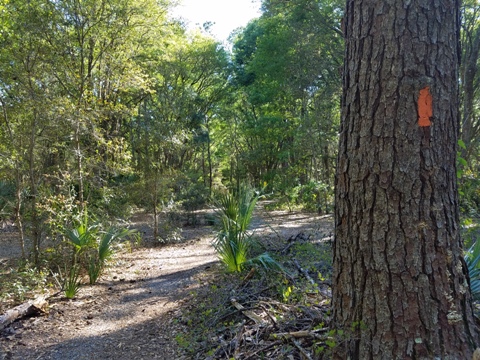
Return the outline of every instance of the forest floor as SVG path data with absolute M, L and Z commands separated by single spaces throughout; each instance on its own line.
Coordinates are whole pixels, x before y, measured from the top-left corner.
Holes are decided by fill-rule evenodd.
M 188 316 L 196 316 L 193 309 L 205 304 L 205 299 L 212 296 L 212 288 L 218 293 L 222 289 L 233 293 L 232 278 L 226 276 L 212 246 L 214 230 L 211 226 L 185 227 L 182 232 L 184 242 L 166 246 L 153 246 L 148 240 L 151 234 L 146 215 L 133 218 L 133 227 L 143 232 L 145 241 L 138 247 L 118 253 L 108 270 L 96 285 L 84 285 L 75 299 L 69 300 L 58 293 L 48 298 L 48 310 L 45 314 L 19 320 L 0 332 L 0 359 L 47 360 L 113 359 L 117 360 L 146 359 L 183 359 L 230 358 L 226 352 L 210 351 L 210 357 L 195 350 L 201 345 L 188 343 L 193 338 L 186 335 L 196 326 Z M 269 211 L 258 208 L 253 223 L 254 236 L 261 241 L 263 248 L 285 249 L 290 247 L 289 242 L 300 235 L 311 242 L 330 240 L 333 217 L 295 212 Z M 5 254 L 8 248 L 7 237 L 0 232 L 0 263 L 9 261 Z M 244 320 L 241 331 L 246 331 Z M 288 359 L 295 359 L 292 354 Z

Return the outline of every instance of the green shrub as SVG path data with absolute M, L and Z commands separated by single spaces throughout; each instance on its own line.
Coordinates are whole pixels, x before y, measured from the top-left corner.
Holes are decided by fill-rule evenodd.
M 216 214 L 217 220 L 220 226 L 214 245 L 220 259 L 227 267 L 227 272 L 240 272 L 247 266 L 260 267 L 267 270 L 273 270 L 284 271 L 280 265 L 267 253 L 264 253 L 252 258 L 249 257 L 254 243 L 252 238 L 248 231 L 252 218 L 254 209 L 259 197 L 252 189 L 243 186 L 237 194 L 229 193 L 222 194 L 218 197 Z
M 214 245 L 220 259 L 227 267 L 228 271 L 233 272 L 237 272 L 242 270 L 243 264 L 247 261 L 251 240 L 247 230 L 252 218 L 253 213 L 258 197 L 251 189 L 243 188 L 237 194 L 229 193 L 221 194 L 218 198 L 217 204 L 218 206 L 216 213 L 217 220 L 220 226 Z
M 14 267 L 8 269 L 0 269 L 0 301 L 1 303 L 10 305 L 22 302 L 32 294 L 32 293 L 45 290 L 49 285 L 47 281 L 47 272 L 34 268 L 30 263 L 26 262 Z
M 0 222 L 7 220 L 13 216 L 13 210 L 15 199 L 15 187 L 14 183 L 0 180 Z
M 84 216 L 74 229 L 67 229 L 65 233 L 67 240 L 73 247 L 73 252 L 71 268 L 76 268 L 77 273 L 83 268 L 88 272 L 90 285 L 96 283 L 105 267 L 107 262 L 113 254 L 113 243 L 132 234 L 136 231 L 125 229 L 118 229 L 111 227 L 106 231 L 102 231 L 99 224 L 89 225 L 89 217 L 85 211 Z
M 114 252 L 113 247 L 114 242 L 131 235 L 136 231 L 124 229 L 118 229 L 111 227 L 105 232 L 99 236 L 96 240 L 96 250 L 90 255 L 89 260 L 87 272 L 88 272 L 90 284 L 95 284 L 98 279 L 101 275 L 105 267 L 107 262 L 112 256 Z

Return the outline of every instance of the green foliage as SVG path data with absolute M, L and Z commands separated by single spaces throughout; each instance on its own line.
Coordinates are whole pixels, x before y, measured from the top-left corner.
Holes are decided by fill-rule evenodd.
M 333 209 L 333 201 L 334 195 L 332 186 L 321 181 L 310 180 L 309 182 L 303 185 L 290 185 L 292 184 L 280 185 L 277 187 L 279 194 L 274 196 L 275 202 L 270 204 L 269 208 L 275 208 L 279 209 L 286 208 L 290 211 L 297 210 L 303 210 L 311 212 L 324 213 L 330 213 Z
M 251 236 L 248 232 L 248 228 L 251 222 L 254 210 L 259 197 L 251 188 L 244 186 L 236 194 L 231 192 L 218 195 L 216 215 L 217 222 L 220 226 L 214 245 L 216 251 L 220 259 L 227 267 L 227 272 L 239 272 L 248 267 L 255 267 L 270 271 L 284 272 L 285 271 L 280 264 L 271 257 L 267 252 L 251 258 L 252 249 L 255 244 Z
M 460 179 L 458 180 L 460 197 L 460 209 L 463 214 L 470 217 L 480 217 L 480 177 L 475 173 L 471 171 L 467 170 L 462 170 L 463 173 Z
M 336 1 L 296 0 L 288 4 L 275 1 L 264 4 L 264 14 L 234 35 L 232 53 L 211 38 L 188 32 L 178 23 L 167 19 L 169 1 L 144 0 L 141 7 L 134 1 L 83 1 L 80 5 L 68 0 L 50 2 L 13 0 L 2 3 L 0 50 L 0 158 L 0 217 L 10 216 L 16 206 L 25 228 L 25 237 L 34 240 L 34 253 L 43 251 L 39 245 L 44 237 L 54 240 L 57 254 L 62 254 L 64 243 L 56 240 L 65 234 L 78 253 L 79 261 L 90 262 L 86 254 L 97 247 L 92 240 L 95 229 L 74 229 L 85 208 L 103 222 L 128 217 L 136 206 L 154 213 L 155 238 L 162 242 L 181 240 L 177 224 L 168 220 L 167 212 L 182 209 L 189 213 L 189 223 L 196 224 L 195 211 L 206 203 L 215 188 L 234 187 L 245 181 L 257 185 L 267 181 L 272 192 L 289 195 L 288 205 L 316 209 L 322 190 L 310 184 L 332 184 L 334 155 L 337 131 L 342 39 L 338 30 L 341 11 Z M 12 197 L 1 184 L 14 184 L 22 198 Z M 50 254 L 34 254 L 34 258 L 50 258 Z M 327 203 L 322 199 L 320 206 L 327 208 Z
M 276 263 L 281 265 L 281 270 L 277 268 L 273 271 L 255 271 L 255 275 L 251 277 L 236 273 L 227 273 L 214 269 L 202 275 L 201 284 L 192 295 L 188 302 L 187 311 L 183 312 L 179 320 L 187 329 L 177 340 L 190 355 L 202 358 L 219 353 L 224 348 L 222 344 L 229 343 L 238 339 L 238 334 L 244 334 L 253 328 L 258 328 L 249 321 L 245 321 L 245 316 L 230 304 L 232 296 L 245 307 L 262 314 L 263 318 L 271 324 L 266 326 L 274 331 L 258 332 L 258 343 L 264 339 L 272 340 L 273 333 L 282 333 L 296 330 L 308 323 L 308 331 L 318 331 L 315 340 L 302 343 L 310 351 L 315 352 L 321 358 L 328 358 L 332 347 L 345 340 L 347 331 L 337 331 L 325 332 L 328 327 L 328 314 L 321 313 L 318 317 L 311 315 L 321 309 L 328 309 L 328 300 L 320 292 L 319 286 L 325 287 L 331 277 L 332 248 L 330 244 L 314 242 L 307 236 L 300 240 L 296 241 L 289 246 L 289 250 L 286 254 L 282 251 L 286 244 L 282 244 L 277 250 L 269 250 Z M 281 350 L 274 352 L 276 358 L 287 358 L 287 354 L 292 354 L 293 349 L 287 345 L 288 341 L 282 341 Z M 294 264 L 292 259 L 296 259 L 317 283 L 313 285 Z M 270 358 L 267 352 L 256 352 L 257 358 Z M 269 245 L 270 241 L 263 242 L 259 237 L 260 247 L 264 249 Z M 256 253 L 260 249 L 256 249 L 250 252 Z M 265 316 L 266 311 L 271 316 Z
M 49 286 L 46 272 L 37 270 L 29 262 L 24 264 L 21 264 L 16 268 L 5 269 L 5 270 L 0 269 L 0 302 L 6 305 L 10 305 L 22 302 L 36 292 L 43 291 Z
M 104 266 L 104 265 L 97 257 L 93 256 L 89 258 L 89 261 L 87 271 L 89 278 L 89 284 L 91 285 L 95 284 L 98 280 L 103 270 Z
M 279 273 L 286 273 L 286 270 L 282 267 L 280 263 L 271 257 L 271 255 L 267 253 L 264 253 L 249 259 L 244 263 L 244 266 L 248 266 L 260 268 L 267 271 L 275 271 Z
M 13 206 L 15 199 L 15 188 L 14 183 L 8 181 L 0 180 L 0 221 L 10 219 L 13 215 Z
M 321 210 L 327 212 L 331 209 L 331 199 L 327 201 L 303 197 L 299 199 L 303 185 L 309 188 L 311 182 L 325 184 L 330 194 L 333 187 L 333 175 L 339 118 L 339 91 L 341 87 L 338 69 L 341 65 L 343 42 L 340 26 L 342 4 L 337 1 L 321 1 L 300 0 L 288 2 L 267 1 L 263 3 L 264 13 L 260 18 L 249 23 L 245 30 L 235 35 L 233 50 L 234 84 L 240 95 L 236 104 L 241 115 L 231 128 L 236 130 L 235 146 L 230 148 L 236 151 L 230 170 L 241 176 L 245 173 L 257 184 L 267 181 L 270 191 L 282 197 L 283 203 L 291 209 L 301 205 L 315 211 Z
M 94 284 L 98 280 L 108 261 L 112 256 L 114 252 L 113 246 L 115 242 L 127 237 L 132 236 L 135 232 L 134 230 L 122 229 L 111 227 L 103 232 L 99 224 L 89 225 L 90 220 L 86 211 L 74 229 L 66 229 L 65 233 L 68 243 L 72 245 L 74 250 L 72 263 L 70 267 L 69 274 L 66 281 L 73 287 L 72 281 L 68 279 L 73 276 L 72 269 L 74 269 L 74 274 L 78 274 L 83 268 L 88 272 L 90 284 Z
M 64 293 L 66 298 L 73 299 L 78 293 L 81 287 L 80 274 L 80 270 L 79 266 L 75 265 L 68 270 L 68 273 L 63 280 L 62 289 Z
M 321 181 L 311 181 L 306 184 L 299 187 L 299 201 L 303 208 L 308 211 L 314 211 L 320 213 L 330 213 L 333 209 L 333 202 L 334 194 L 333 187 L 330 185 Z
M 96 239 L 99 229 L 99 224 L 89 225 L 89 219 L 88 214 L 86 210 L 83 216 L 74 229 L 66 229 L 65 234 L 67 238 L 70 243 L 74 247 L 76 255 L 80 255 L 87 251 L 90 248 L 95 247 L 96 243 Z
M 98 279 L 103 271 L 106 265 L 108 260 L 113 256 L 114 252 L 113 246 L 115 242 L 127 237 L 132 236 L 136 231 L 125 229 L 117 229 L 112 227 L 105 232 L 103 232 L 97 240 L 97 251 L 90 255 L 88 267 L 88 272 L 90 284 L 94 284 Z
M 236 272 L 241 271 L 248 258 L 248 254 L 251 244 L 251 238 L 247 232 L 258 197 L 251 189 L 244 187 L 237 194 L 229 193 L 219 194 L 217 201 L 218 208 L 216 211 L 217 220 L 220 226 L 214 245 L 220 259 L 227 267 L 229 272 Z

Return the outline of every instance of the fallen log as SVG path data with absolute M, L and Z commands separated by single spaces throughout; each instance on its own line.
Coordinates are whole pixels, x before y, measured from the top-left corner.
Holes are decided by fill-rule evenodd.
M 26 302 L 11 309 L 6 311 L 3 315 L 0 316 L 0 332 L 12 323 L 17 320 L 25 317 L 36 316 L 46 313 L 47 303 L 45 297 L 39 297 L 35 299 L 27 302 Z

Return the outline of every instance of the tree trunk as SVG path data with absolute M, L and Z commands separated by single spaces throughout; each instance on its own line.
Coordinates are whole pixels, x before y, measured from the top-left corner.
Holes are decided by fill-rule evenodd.
M 25 244 L 25 238 L 23 226 L 23 218 L 21 210 L 23 202 L 22 199 L 22 191 L 23 189 L 21 175 L 19 169 L 20 165 L 16 162 L 15 176 L 16 182 L 16 187 L 15 196 L 16 200 L 15 207 L 15 222 L 18 228 L 19 232 L 19 242 L 21 250 L 22 255 L 22 259 L 24 260 L 26 259 Z
M 38 192 L 36 168 L 36 158 L 35 153 L 37 142 L 37 136 L 36 134 L 38 122 L 38 115 L 35 108 L 33 111 L 31 127 L 29 148 L 28 152 L 29 174 L 30 187 L 31 227 L 32 248 L 34 264 L 39 265 L 40 244 L 41 236 L 41 220 L 39 216 L 37 208 L 38 202 Z
M 154 220 L 154 225 L 153 233 L 154 241 L 157 241 L 159 235 L 158 232 L 159 221 L 158 206 L 158 191 L 159 193 L 158 186 L 159 178 L 158 173 L 158 169 L 154 169 L 153 182 L 154 180 L 153 187 L 153 191 L 154 191 L 152 200 Z
M 463 257 L 458 214 L 458 200 L 456 182 L 456 146 L 459 128 L 458 113 L 458 68 L 459 4 L 456 0 L 430 1 L 425 0 L 395 1 L 347 0 L 345 20 L 346 51 L 341 131 L 337 166 L 334 258 L 333 319 L 335 328 L 344 331 L 344 337 L 339 337 L 334 359 L 469 359 L 479 338 L 474 322 L 467 272 Z
M 81 126 L 79 117 L 77 115 L 77 121 L 74 132 L 74 142 L 76 159 L 78 182 L 78 196 L 80 212 L 82 215 L 85 210 L 84 191 L 84 181 L 83 177 L 84 173 L 83 168 L 82 151 L 80 139 L 80 132 Z
M 209 184 L 208 182 L 209 188 L 209 194 L 210 198 L 212 196 L 213 186 L 213 170 L 212 163 L 211 144 L 210 134 L 210 130 L 207 126 L 208 135 L 207 142 L 207 152 L 209 179 Z
M 21 210 L 23 202 L 22 194 L 23 188 L 23 184 L 22 175 L 20 170 L 21 166 L 19 160 L 15 160 L 14 164 L 15 178 L 15 183 L 16 187 L 15 194 L 16 201 L 15 206 L 15 222 L 19 230 L 19 242 L 21 250 L 23 260 L 27 259 L 26 258 L 25 245 L 25 238 L 23 228 L 23 218 Z M 8 115 L 5 104 L 0 99 L 0 104 L 2 108 L 3 117 L 8 134 L 12 145 L 16 143 L 15 140 L 14 134 L 11 128 Z

